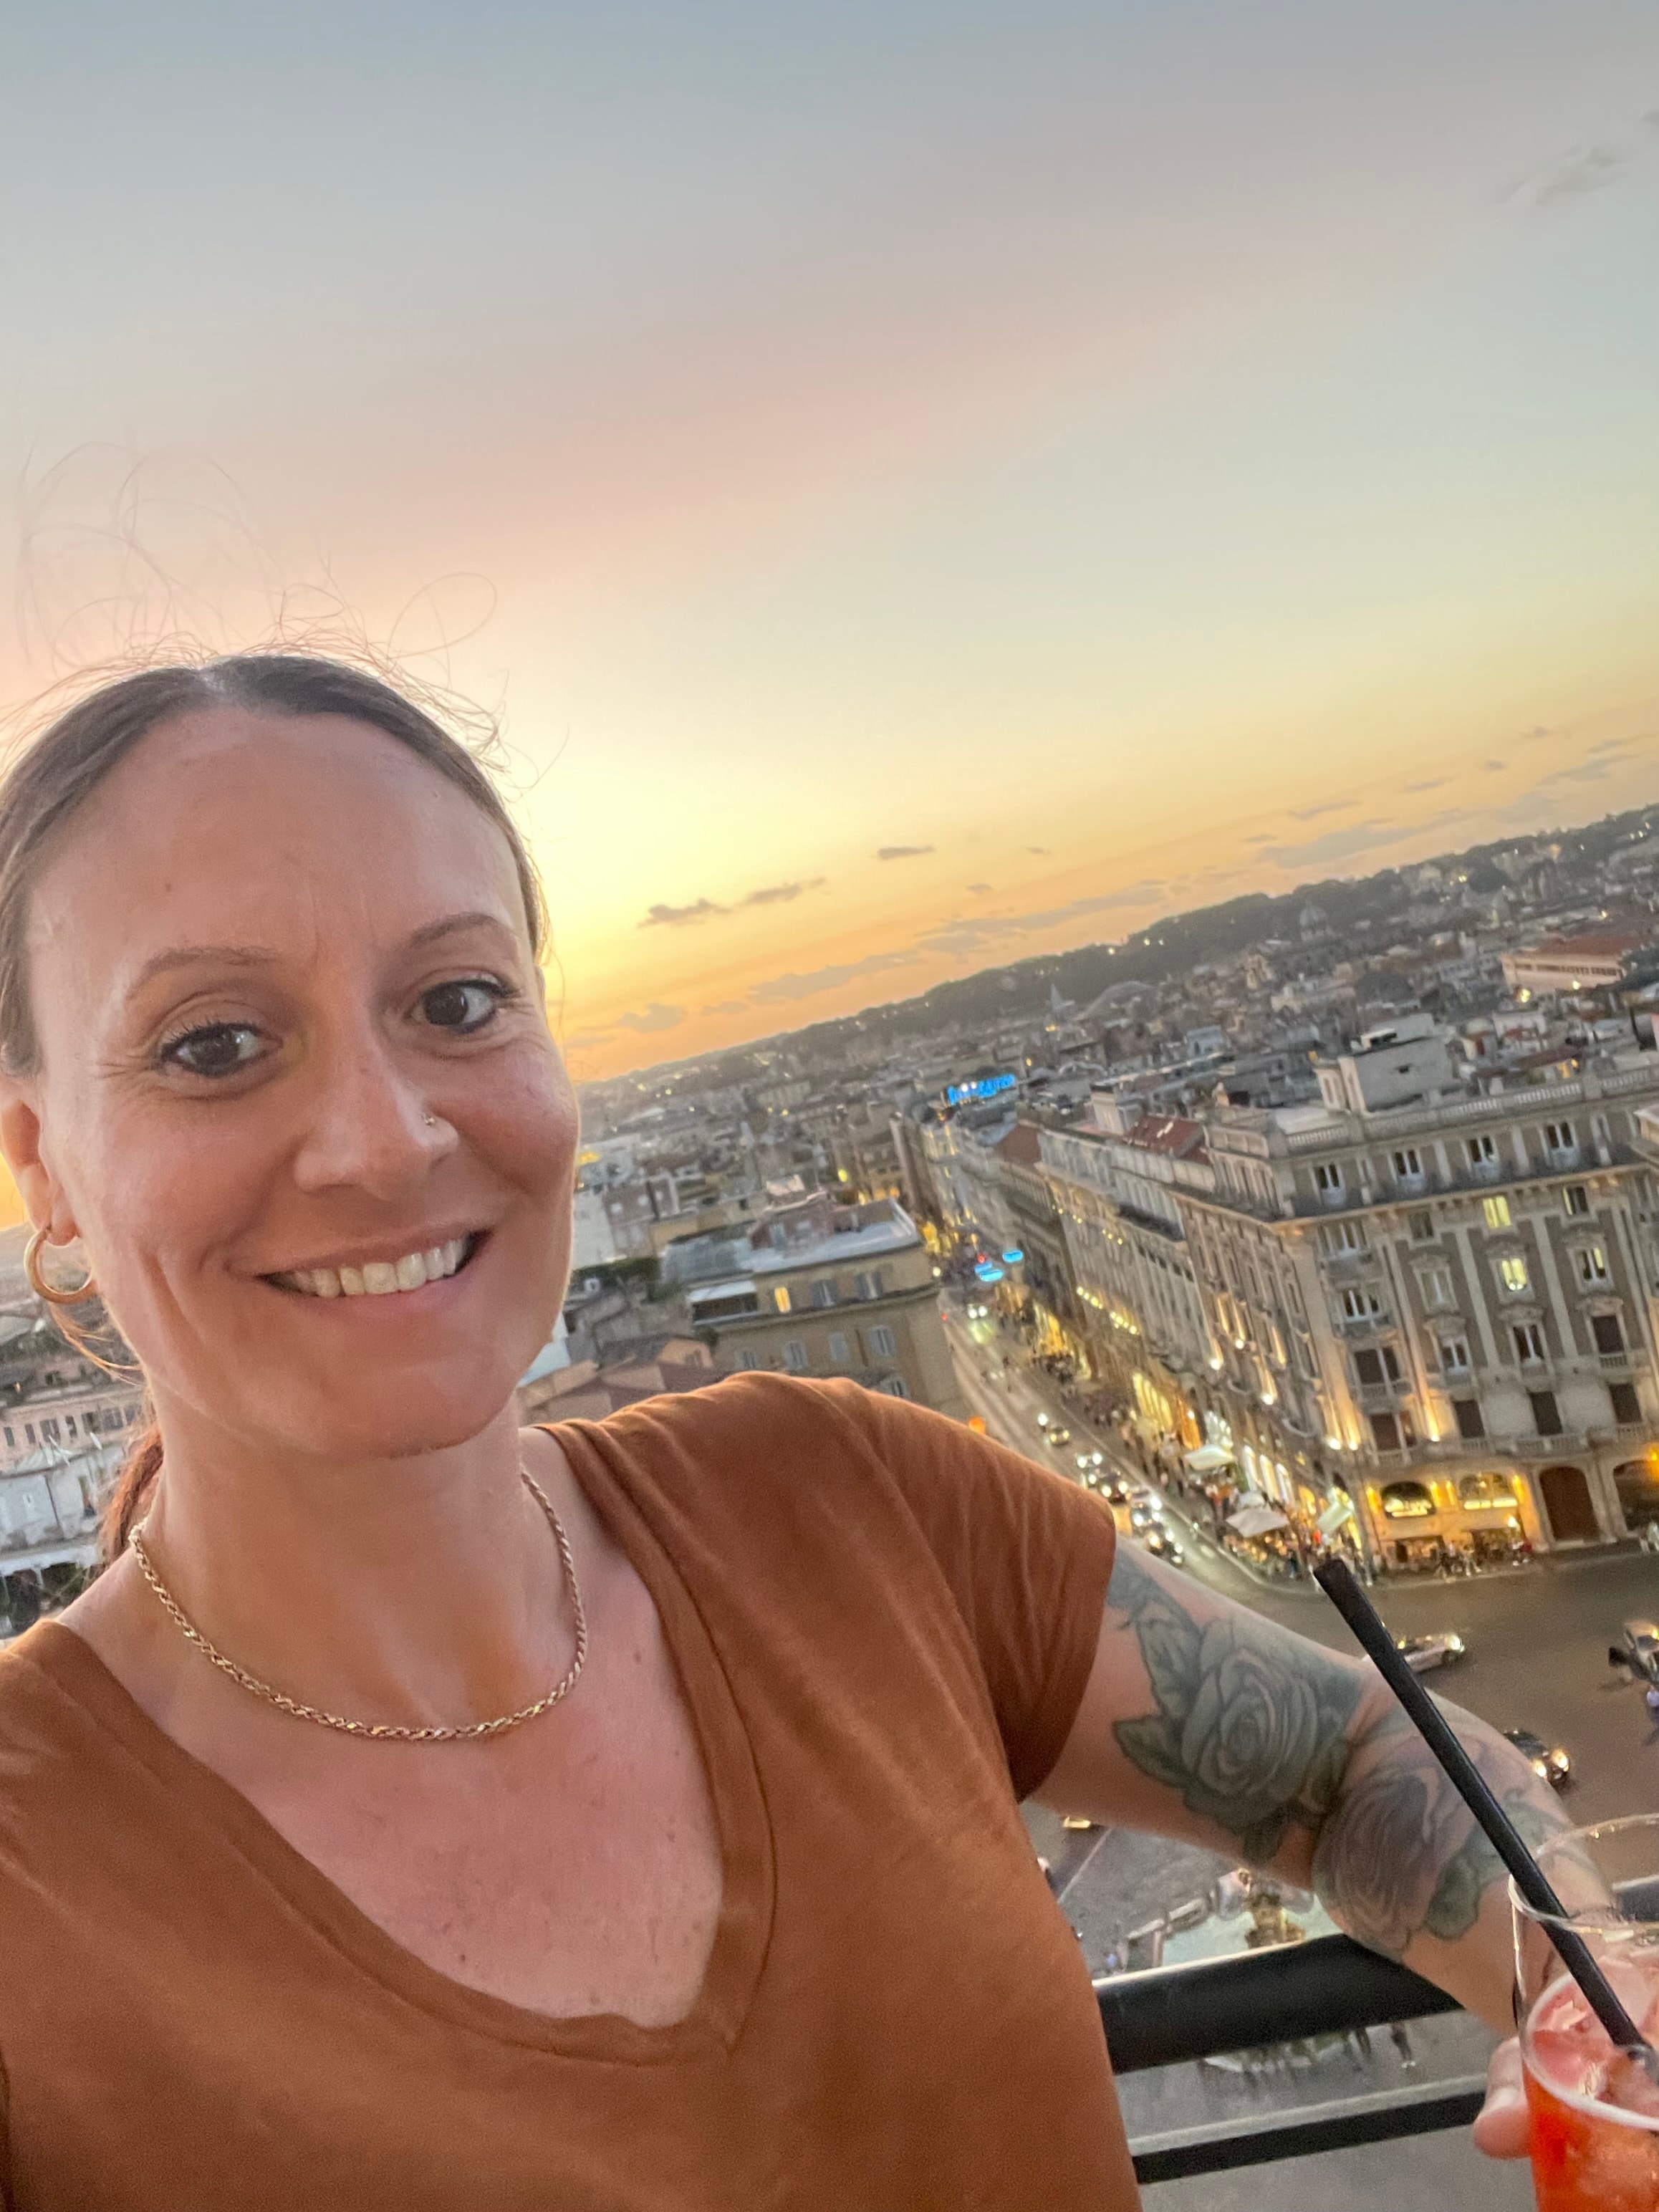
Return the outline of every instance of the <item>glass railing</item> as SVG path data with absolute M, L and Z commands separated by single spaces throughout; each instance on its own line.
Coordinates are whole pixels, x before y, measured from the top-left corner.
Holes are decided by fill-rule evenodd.
M 1338 1934 L 1260 1951 L 1098 1978 L 1095 1985 L 1138 2176 L 1146 2185 L 1466 2127 L 1480 2107 L 1492 2034 L 1434 1985 Z

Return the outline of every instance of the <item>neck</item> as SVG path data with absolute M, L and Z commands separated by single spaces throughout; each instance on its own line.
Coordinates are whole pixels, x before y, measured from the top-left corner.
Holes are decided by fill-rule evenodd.
M 545 1516 L 522 1480 L 518 1428 L 511 1403 L 483 1431 L 462 1444 L 404 1457 L 328 1459 L 258 1445 L 210 1427 L 187 1408 L 157 1406 L 164 1446 L 163 1471 L 145 1522 L 145 1548 L 163 1583 L 200 1632 L 239 1666 L 301 1701 L 360 1720 L 416 1726 L 453 1726 L 513 1710 L 540 1695 L 568 1662 L 570 1626 L 561 1559 Z M 208 1692 L 207 1671 L 141 1583 L 132 1601 L 151 1610 L 165 1648 L 176 1641 L 182 1686 Z

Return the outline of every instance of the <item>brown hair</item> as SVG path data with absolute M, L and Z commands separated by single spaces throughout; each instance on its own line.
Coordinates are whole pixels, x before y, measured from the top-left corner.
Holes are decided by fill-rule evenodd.
M 59 714 L 27 745 L 0 783 L 0 1067 L 13 1076 L 32 1073 L 39 1066 L 40 1048 L 30 1003 L 26 947 L 29 899 L 48 842 L 132 748 L 157 727 L 180 716 L 228 705 L 274 715 L 335 715 L 376 728 L 400 744 L 466 794 L 501 832 L 512 853 L 533 950 L 540 956 L 546 939 L 546 910 L 535 866 L 498 791 L 477 757 L 428 712 L 372 671 L 309 653 L 255 652 L 198 664 L 155 666 L 102 684 Z M 118 1554 L 153 1486 L 162 1462 L 159 1434 L 152 1425 L 129 1455 L 103 1516 L 100 1540 L 106 1559 Z

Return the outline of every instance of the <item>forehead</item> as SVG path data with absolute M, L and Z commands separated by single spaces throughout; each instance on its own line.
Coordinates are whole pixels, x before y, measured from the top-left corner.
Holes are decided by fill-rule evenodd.
M 468 795 L 401 744 L 374 727 L 343 717 L 270 715 L 228 707 L 174 720 L 146 734 L 59 831 L 36 879 L 30 914 L 30 957 L 100 972 L 109 981 L 136 970 L 160 946 L 254 943 L 307 957 L 305 945 L 343 930 L 366 946 L 392 945 L 427 923 L 461 909 L 490 913 L 522 937 L 526 931 L 514 860 L 505 836 Z

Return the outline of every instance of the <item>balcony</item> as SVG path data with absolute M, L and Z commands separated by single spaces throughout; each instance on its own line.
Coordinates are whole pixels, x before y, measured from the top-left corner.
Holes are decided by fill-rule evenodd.
M 1597 1356 L 1600 1367 L 1604 1371 L 1621 1372 L 1628 1370 L 1632 1364 L 1632 1356 L 1629 1347 L 1614 1352 L 1601 1351 Z
M 1409 1379 L 1402 1376 L 1359 1385 L 1358 1395 L 1362 1406 L 1366 1408 L 1389 1409 L 1399 1401 L 1411 1396 L 1413 1387 Z
M 1326 1936 L 1256 1953 L 1097 1980 L 1095 1990 L 1120 2090 L 1137 2177 L 1144 2185 L 1465 2127 L 1480 2106 L 1489 2037 L 1439 1990 L 1343 1936 Z M 1453 2015 L 1437 2040 L 1439 2065 L 1377 2068 L 1368 2031 Z M 1312 2094 L 1273 2094 L 1297 2082 L 1300 2070 Z M 1221 2060 L 1231 2064 L 1206 2073 L 1178 2070 Z

